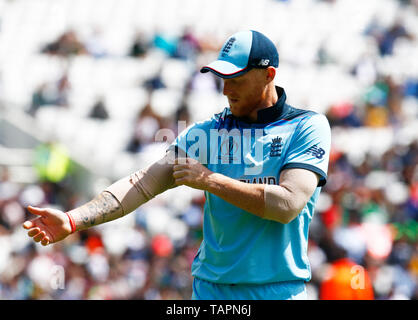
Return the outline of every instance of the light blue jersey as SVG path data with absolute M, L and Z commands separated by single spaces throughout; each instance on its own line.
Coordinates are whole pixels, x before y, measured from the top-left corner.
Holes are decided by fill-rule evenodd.
M 320 176 L 318 187 L 299 215 L 289 223 L 285 224 L 261 218 L 237 207 L 206 191 L 206 200 L 204 208 L 203 239 L 192 265 L 192 275 L 200 279 L 221 284 L 263 284 L 298 280 L 309 281 L 312 275 L 307 255 L 308 235 L 309 225 L 313 217 L 315 205 L 322 186 L 326 183 L 331 136 L 329 124 L 325 116 L 314 112 L 294 108 L 285 103 L 286 95 L 282 88 L 276 87 L 279 98 L 275 106 L 258 111 L 258 121 L 254 123 L 247 122 L 232 115 L 228 107 L 208 120 L 196 123 L 182 132 L 170 147 L 186 151 L 190 157 L 196 158 L 210 170 L 247 183 L 279 184 L 280 171 L 290 168 L 301 168 L 311 170 Z

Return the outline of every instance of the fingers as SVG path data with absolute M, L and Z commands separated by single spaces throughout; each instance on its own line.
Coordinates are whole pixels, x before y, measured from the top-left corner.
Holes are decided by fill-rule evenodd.
M 175 179 L 175 183 L 177 186 L 186 185 L 188 184 L 188 181 L 184 178 L 177 178 L 179 179 Z
M 194 164 L 199 163 L 199 161 L 193 158 L 187 157 L 188 158 L 184 158 L 178 157 L 180 158 L 176 158 L 174 162 L 174 165 L 180 164 L 181 165 L 190 164 Z
M 174 179 L 175 184 L 178 186 L 182 185 L 186 185 L 193 188 L 203 188 L 200 182 L 205 172 L 205 167 L 196 160 L 192 158 L 179 158 L 175 160 L 178 163 L 173 165 L 173 171 L 172 175 Z M 184 163 L 187 159 L 187 163 L 185 165 Z M 183 164 L 177 164 L 181 162 L 181 160 Z
M 27 229 L 31 229 L 31 228 L 35 227 L 35 224 L 31 221 L 25 221 L 23 224 L 23 228 Z
M 174 164 L 175 165 L 182 164 L 186 164 L 190 162 L 188 162 L 189 158 L 185 158 L 179 157 L 175 159 Z
M 188 174 L 187 173 L 186 171 L 174 171 L 173 173 L 173 177 L 176 179 L 184 177 Z
M 46 235 L 47 234 L 43 231 L 40 232 L 36 235 L 33 237 L 33 239 L 35 242 L 39 242 L 44 239 L 44 238 Z
M 41 244 L 44 246 L 48 245 L 50 242 L 49 238 L 46 236 L 46 238 L 45 236 L 43 240 L 42 238 Z
M 176 184 L 179 185 L 179 181 L 178 180 L 187 176 L 189 171 L 187 170 L 189 169 L 188 165 L 174 165 L 173 168 L 173 173 L 172 175 L 175 180 Z
M 34 241 L 37 242 L 41 241 L 41 244 L 44 246 L 48 245 L 50 242 L 50 240 L 48 236 L 46 236 L 45 232 L 40 232 L 40 228 L 35 226 L 37 225 L 31 221 L 25 221 L 23 224 L 23 228 L 24 228 L 30 231 L 28 231 L 28 235 L 29 237 L 33 237 Z
M 30 229 L 28 233 L 29 238 L 30 237 L 33 237 L 40 233 L 41 229 L 40 231 L 40 228 L 36 227 L 31 229 Z
M 176 161 L 174 165 L 173 166 L 173 171 L 177 171 L 185 169 L 189 169 L 198 168 L 200 167 L 200 163 L 197 160 L 189 158 L 183 158 L 179 159 L 176 159 Z M 197 168 L 195 164 L 199 164 L 199 166 Z
M 187 183 L 188 172 L 185 170 L 184 165 L 175 165 L 173 168 L 173 177 L 175 181 L 175 184 L 179 186 Z
M 49 237 L 47 236 L 45 231 L 41 231 L 39 227 L 34 227 L 36 228 L 31 228 L 28 232 L 28 236 L 34 238 L 32 239 L 36 242 L 42 242 L 40 243 L 44 246 L 48 245 L 51 241 Z
M 187 169 L 189 166 L 186 164 L 180 165 L 182 164 L 178 164 L 173 166 L 173 171 L 178 171 L 183 169 Z
M 41 216 L 45 216 L 46 212 L 46 209 L 40 208 L 29 206 L 27 208 L 30 213 Z
M 27 208 L 30 213 L 41 216 L 33 220 L 29 220 L 25 221 L 22 225 L 24 229 L 28 230 L 28 236 L 33 238 L 34 242 L 40 242 L 44 246 L 55 242 L 52 234 L 48 231 L 48 227 L 44 225 L 43 220 L 48 220 L 49 216 L 53 214 L 53 210 L 46 208 L 40 208 L 29 206 Z

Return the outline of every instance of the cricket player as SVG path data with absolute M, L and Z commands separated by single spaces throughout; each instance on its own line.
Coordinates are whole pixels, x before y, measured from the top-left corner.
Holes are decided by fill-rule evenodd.
M 223 93 L 228 99 L 229 107 L 207 120 L 195 123 L 179 134 L 162 159 L 147 167 L 117 181 L 88 203 L 68 212 L 63 212 L 55 209 L 28 207 L 29 211 L 39 217 L 23 224 L 31 238 L 44 245 L 60 241 L 72 233 L 124 216 L 155 196 L 171 188 L 181 185 L 203 190 L 206 197 L 204 209 L 203 240 L 192 264 L 193 286 L 192 299 L 214 300 L 269 299 L 307 299 L 305 283 L 311 279 L 311 273 L 307 252 L 309 227 L 321 188 L 326 182 L 331 136 L 329 124 L 325 116 L 311 111 L 295 108 L 286 103 L 286 94 L 283 88 L 276 86 L 274 81 L 279 63 L 279 55 L 273 42 L 260 32 L 251 30 L 237 32 L 228 38 L 221 49 L 217 60 L 203 67 L 200 72 L 211 72 L 223 79 Z

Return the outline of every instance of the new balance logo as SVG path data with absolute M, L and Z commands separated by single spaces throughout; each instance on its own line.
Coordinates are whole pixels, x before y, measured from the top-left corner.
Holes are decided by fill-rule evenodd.
M 269 59 L 261 59 L 259 63 L 259 66 L 268 66 L 269 62 Z
M 283 146 L 282 139 L 281 137 L 277 137 L 272 139 L 270 154 L 270 157 L 276 157 L 281 156 L 282 148 Z
M 224 57 L 228 54 L 231 49 L 233 44 L 236 40 L 236 39 L 237 38 L 234 37 L 230 38 L 223 48 L 222 51 L 222 57 Z
M 310 154 L 318 159 L 322 159 L 325 153 L 325 150 L 321 148 L 317 148 L 319 147 L 316 145 L 315 145 L 311 147 L 304 153 L 309 155 Z

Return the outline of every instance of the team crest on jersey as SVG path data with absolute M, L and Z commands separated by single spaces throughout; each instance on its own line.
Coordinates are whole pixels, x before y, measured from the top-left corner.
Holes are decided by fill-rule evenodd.
M 272 139 L 270 154 L 270 157 L 277 157 L 281 156 L 282 150 L 283 145 L 282 138 L 277 136 L 277 137 Z

